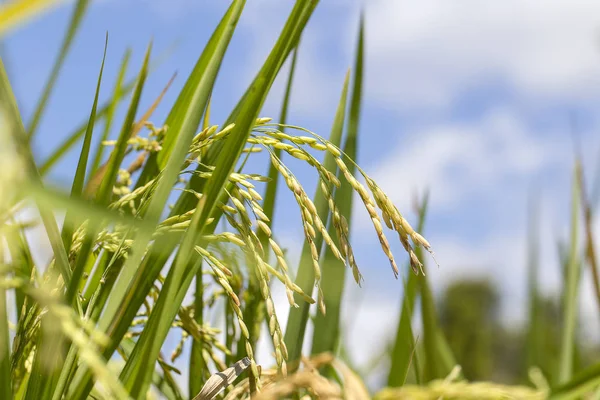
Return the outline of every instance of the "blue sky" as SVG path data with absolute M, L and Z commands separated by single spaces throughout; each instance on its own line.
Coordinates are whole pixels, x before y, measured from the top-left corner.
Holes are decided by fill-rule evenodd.
M 466 276 L 487 276 L 502 286 L 505 318 L 521 322 L 525 315 L 525 246 L 528 196 L 533 190 L 541 198 L 542 284 L 547 293 L 557 290 L 559 282 L 556 239 L 567 235 L 573 146 L 568 115 L 575 115 L 588 179 L 594 175 L 597 167 L 600 89 L 600 6 L 594 0 L 509 0 L 501 2 L 426 0 L 372 0 L 362 3 L 350 0 L 322 0 L 303 36 L 288 121 L 328 136 L 346 70 L 352 65 L 359 10 L 363 5 L 366 17 L 365 92 L 360 130 L 359 163 L 383 188 L 409 218 L 413 221 L 412 198 L 430 188 L 430 213 L 425 234 L 434 247 L 441 268 L 432 268 L 429 274 L 437 291 L 454 278 Z M 110 36 L 102 95 L 109 96 L 122 55 L 128 46 L 133 50 L 129 76 L 136 74 L 149 40 L 154 39 L 154 55 L 165 53 L 175 44 L 173 52 L 148 79 L 141 108 L 148 107 L 174 72 L 180 74 L 151 121 L 160 125 L 228 2 L 180 0 L 94 1 L 68 59 L 34 145 L 35 154 L 43 159 L 90 111 L 106 30 Z M 264 61 L 294 2 L 287 0 L 249 0 L 217 81 L 213 103 L 213 123 L 223 121 Z M 357 202 L 353 236 L 365 283 L 360 291 L 352 289 L 347 303 L 357 320 L 347 340 L 358 341 L 364 336 L 385 338 L 394 328 L 403 282 L 394 280 L 364 211 Z M 72 8 L 65 5 L 8 35 L 6 53 L 9 71 L 25 120 L 29 118 L 58 48 Z M 274 229 L 293 255 L 302 232 L 297 214 L 278 213 Z M 581 293 L 582 314 L 592 316 L 586 327 L 598 331 L 597 311 L 586 272 Z M 278 117 L 284 79 L 277 80 L 262 115 Z M 50 179 L 61 184 L 71 180 L 76 152 L 54 170 Z M 308 168 L 297 171 L 309 194 L 313 192 L 315 178 Z M 374 349 L 361 347 L 356 358 L 364 362 Z M 263 160 L 250 164 L 258 172 L 267 171 Z M 392 243 L 396 256 L 405 259 L 399 243 Z M 287 312 L 282 296 L 282 313 Z M 283 194 L 286 203 L 293 199 Z

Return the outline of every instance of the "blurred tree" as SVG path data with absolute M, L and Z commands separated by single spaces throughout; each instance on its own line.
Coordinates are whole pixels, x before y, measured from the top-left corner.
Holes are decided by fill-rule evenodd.
M 493 364 L 494 336 L 500 331 L 497 319 L 498 295 L 494 286 L 488 280 L 466 280 L 453 283 L 447 289 L 443 297 L 440 307 L 440 320 L 442 329 L 457 360 L 461 366 L 465 377 L 470 380 L 484 380 L 492 378 Z
M 528 382 L 527 372 L 529 368 L 535 366 L 540 368 L 549 383 L 555 383 L 557 377 L 559 362 L 560 332 L 560 306 L 557 299 L 536 297 L 534 300 L 535 304 L 536 312 L 529 316 L 527 330 L 526 354 L 523 358 L 522 363 L 523 367 L 521 375 L 521 382 Z
M 549 383 L 555 384 L 559 368 L 559 351 L 561 343 L 561 305 L 558 297 L 544 297 L 536 290 L 530 300 L 530 311 L 523 326 L 504 325 L 499 319 L 498 310 L 500 300 L 497 289 L 490 281 L 467 279 L 451 283 L 442 296 L 439 309 L 441 327 L 458 362 L 461 366 L 465 377 L 470 380 L 489 380 L 501 383 L 514 384 L 531 384 L 528 375 L 529 368 L 534 366 L 540 368 Z M 577 371 L 598 361 L 600 351 L 596 342 L 582 336 L 583 332 L 579 332 L 574 358 L 574 366 Z

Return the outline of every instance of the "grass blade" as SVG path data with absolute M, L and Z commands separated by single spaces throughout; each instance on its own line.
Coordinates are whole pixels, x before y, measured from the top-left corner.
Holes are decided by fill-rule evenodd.
M 117 107 L 119 101 L 125 93 L 125 88 L 123 87 L 123 83 L 127 69 L 131 54 L 131 50 L 128 49 L 122 59 L 120 68 L 111 99 L 106 110 L 106 116 L 104 122 L 104 129 L 97 142 L 97 148 L 88 173 L 88 177 L 91 177 L 94 172 L 98 169 L 103 158 L 104 150 L 103 142 L 108 139 Z
M 34 264 L 28 244 L 26 240 L 23 227 L 19 227 L 18 232 L 12 232 L 8 229 L 8 234 L 5 236 L 12 263 L 17 269 L 14 273 L 26 277 L 31 277 Z M 15 290 L 15 314 L 17 317 L 17 325 L 23 315 L 26 315 L 31 306 L 31 302 L 26 303 L 24 293 L 18 290 Z M 25 304 L 25 309 L 22 308 Z
M 112 194 L 112 190 L 117 174 L 119 166 L 123 159 L 132 124 L 136 114 L 143 87 L 145 82 L 150 54 L 150 46 L 149 46 L 140 72 L 134 93 L 118 140 L 109 160 L 107 171 L 96 198 L 96 203 L 101 206 L 109 204 Z M 102 219 L 88 219 L 89 223 L 81 248 L 77 256 L 72 278 L 67 287 L 66 299 L 69 303 L 78 298 L 78 292 L 85 268 L 90 266 L 88 259 L 101 223 Z M 68 377 L 78 358 L 72 350 L 67 353 L 61 369 L 56 372 L 56 377 L 53 381 L 52 392 L 59 396 L 68 386 Z M 91 141 L 91 130 L 94 124 L 90 119 L 89 129 L 90 135 L 85 134 L 88 152 Z M 82 185 L 85 176 L 85 167 L 87 163 L 87 158 L 78 176 Z M 82 191 L 83 185 L 77 188 L 80 195 Z M 80 196 L 71 196 L 76 199 Z
M 409 270 L 402 301 L 401 313 L 392 352 L 390 359 L 391 363 L 388 376 L 387 387 L 398 387 L 404 385 L 411 366 L 417 356 L 415 349 L 417 345 L 412 328 L 412 320 L 419 282 L 419 277 Z M 428 195 L 426 195 L 419 210 L 418 232 L 423 232 L 425 218 L 427 211 L 428 199 Z M 415 251 L 421 251 L 420 248 Z
M 539 282 L 539 267 L 538 258 L 539 250 L 537 226 L 539 219 L 538 215 L 539 205 L 537 201 L 530 200 L 529 215 L 530 215 L 529 228 L 529 242 L 527 247 L 528 251 L 528 288 L 529 310 L 527 336 L 526 358 L 528 367 L 537 366 L 541 366 L 541 360 L 540 356 L 543 349 L 539 346 L 543 341 L 544 332 L 542 330 L 540 314 L 540 295 L 538 286 Z
M 263 209 L 269 220 L 269 227 L 272 227 L 275 208 L 275 202 L 279 179 L 279 174 L 276 168 L 271 164 L 269 167 L 268 175 L 269 181 L 266 186 L 263 204 Z M 279 123 L 283 125 L 287 124 L 287 118 L 293 80 L 295 72 L 298 52 L 299 47 L 295 47 L 292 58 L 281 110 L 279 119 Z M 265 247 L 268 240 L 265 233 L 260 230 L 259 237 Z M 281 157 L 281 149 L 275 149 L 274 153 L 277 157 Z M 286 128 L 281 128 L 284 133 Z
M 589 392 L 600 386 L 600 363 L 591 366 L 579 372 L 569 381 L 551 389 L 549 400 L 563 400 L 580 399 L 584 394 Z
M 0 398 L 5 399 L 12 399 L 12 391 L 11 370 L 10 359 L 11 361 L 10 347 L 9 326 L 8 328 L 9 321 L 7 309 L 6 290 L 0 287 Z M 2 250 L 0 250 L 0 260 L 4 258 Z M 4 278 L 0 274 L 0 279 Z
M 577 309 L 578 289 L 580 281 L 581 269 L 581 265 L 578 259 L 578 251 L 577 247 L 578 235 L 578 222 L 579 208 L 581 193 L 577 176 L 581 167 L 577 159 L 575 166 L 572 193 L 571 222 L 570 247 L 566 275 L 565 287 L 563 297 L 563 316 L 561 350 L 559 377 L 559 382 L 564 383 L 570 380 L 573 370 L 575 339 L 575 333 L 577 318 Z
M 423 375 L 423 380 L 426 382 L 436 379 L 443 379 L 449 375 L 456 364 L 454 357 L 445 337 L 438 324 L 438 319 L 433 295 L 429 286 L 427 276 L 423 275 L 419 277 L 420 285 L 421 309 L 423 328 L 423 339 L 425 359 Z M 423 260 L 423 252 L 421 248 L 414 250 L 419 259 Z M 425 263 L 423 263 L 425 270 Z
M 42 202 L 50 208 L 68 210 L 73 213 L 76 217 L 91 219 L 95 221 L 107 220 L 107 221 L 132 227 L 139 230 L 147 230 L 155 228 L 147 221 L 135 218 L 133 216 L 123 215 L 117 211 L 107 209 L 97 204 L 91 203 L 82 199 L 72 198 L 62 192 L 52 188 L 34 184 L 29 184 L 25 186 L 26 192 L 37 202 Z
M 439 363 L 443 372 L 452 371 L 457 364 L 454 355 L 446 338 L 442 330 L 438 328 L 436 337 L 436 341 L 438 357 Z M 459 370 L 458 377 L 462 377 L 462 374 Z M 447 373 L 450 374 L 450 372 Z
M 93 104 L 87 129 L 71 191 L 71 198 L 80 198 L 82 194 L 85 179 L 89 153 L 90 149 L 98 101 L 108 42 L 108 36 L 107 34 L 102 62 L 99 75 Z M 96 232 L 95 225 L 91 223 L 86 233 L 85 239 L 77 258 L 73 271 L 73 276 L 67 288 L 66 297 L 67 303 L 71 303 L 77 294 L 86 264 L 93 246 Z M 75 219 L 72 213 L 67 212 L 63 226 L 62 237 L 65 244 L 65 248 L 70 248 L 72 239 L 73 229 L 76 224 Z
M 323 260 L 322 274 L 323 298 L 327 312 L 327 314 L 317 313 L 314 322 L 314 329 L 311 352 L 313 355 L 325 352 L 335 352 L 338 343 L 340 330 L 340 308 L 345 279 L 346 266 L 336 258 L 331 249 L 327 246 Z M 351 221 L 353 191 L 349 183 L 340 179 L 342 183 L 341 187 L 335 191 L 334 200 L 338 205 L 339 211 L 347 220 Z M 333 143 L 341 138 L 344 124 L 349 76 L 348 72 L 345 80 L 330 138 Z M 349 134 L 343 150 L 351 159 L 356 160 L 356 135 Z M 335 237 L 336 231 L 330 219 L 328 229 L 331 237 Z M 349 168 L 350 173 L 354 174 L 355 168 L 352 164 Z M 301 302 L 300 308 L 304 306 L 308 309 L 309 305 Z M 302 331 L 306 331 L 306 325 L 300 327 Z M 301 349 L 302 343 L 298 343 Z
M 336 348 L 340 339 L 340 326 L 341 304 L 346 274 L 346 266 L 336 258 L 328 246 L 325 253 L 322 279 L 324 288 L 324 300 L 327 312 L 326 316 L 319 313 L 315 317 L 312 347 L 312 354 L 327 352 L 336 353 Z M 357 142 L 362 92 L 364 49 L 364 20 L 361 14 L 359 25 L 354 73 L 354 81 L 348 121 L 348 132 L 343 151 L 351 160 L 357 160 Z M 334 202 L 339 205 L 339 211 L 347 220 L 351 222 L 353 190 L 349 183 L 342 179 L 341 172 L 338 172 L 338 177 L 342 185 L 335 193 Z M 347 75 L 331 135 L 332 139 L 340 136 L 343 129 L 349 74 Z M 335 237 L 335 230 L 331 218 L 328 227 L 331 236 Z M 350 166 L 350 173 L 354 174 L 355 166 Z
M 192 343 L 190 353 L 188 380 L 188 393 L 198 393 L 202 387 L 201 381 L 210 377 L 202 352 L 202 343 L 195 338 L 192 338 Z M 195 283 L 194 306 L 194 319 L 201 327 L 204 322 L 204 285 L 203 278 L 202 267 L 201 265 L 196 275 Z M 202 130 L 208 129 L 210 125 L 211 96 L 205 110 Z
M 188 393 L 198 393 L 202 388 L 202 383 L 200 378 L 208 378 L 209 374 L 202 352 L 202 343 L 195 338 L 192 338 L 190 354 L 188 380 Z M 194 319 L 201 327 L 204 322 L 204 284 L 203 279 L 202 266 L 200 266 L 195 278 L 194 305 Z M 210 117 L 211 97 L 209 99 L 204 116 L 202 130 L 209 128 L 210 124 Z
M 143 354 L 145 362 L 139 365 L 142 367 L 149 362 L 153 362 L 158 353 L 163 339 L 166 334 L 183 298 L 178 296 L 173 300 L 175 294 L 182 287 L 187 288 L 190 283 L 184 276 L 184 272 L 193 264 L 198 268 L 199 263 L 191 260 L 193 249 L 197 242 L 197 236 L 202 232 L 220 194 L 228 182 L 228 178 L 235 165 L 248 136 L 250 129 L 256 118 L 269 87 L 262 87 L 256 93 L 256 97 L 261 100 L 257 104 L 249 101 L 248 106 L 236 121 L 236 133 L 242 140 L 228 140 L 221 157 L 215 167 L 215 171 L 210 179 L 209 190 L 201 199 L 194 215 L 190 226 L 177 255 L 174 267 L 170 270 L 165 283 L 146 329 L 142 334 L 134 352 L 139 349 L 139 354 Z M 122 374 L 123 379 L 127 386 L 131 385 L 134 393 L 143 393 L 135 389 L 144 384 L 144 380 L 137 377 L 126 368 L 133 364 L 127 364 Z M 232 33 L 244 3 L 239 1 L 235 18 L 230 34 Z M 143 374 L 147 374 L 143 368 L 137 368 Z M 168 304 L 168 311 L 164 311 Z M 144 344 L 147 344 L 144 351 Z
M 143 115 L 132 127 L 128 133 L 127 141 L 128 140 L 135 138 L 155 111 L 164 96 L 173 82 L 176 76 L 175 73 L 163 89 L 159 95 Z M 101 185 L 108 170 L 110 159 L 108 161 L 98 168 L 90 178 L 85 188 L 84 193 L 86 197 L 92 197 Z M 147 151 L 145 151 L 126 169 L 129 174 L 133 174 L 140 168 L 144 161 Z M 118 141 L 116 146 L 119 146 Z M 123 154 L 126 155 L 127 151 Z
M 71 198 L 80 198 L 82 194 L 91 143 L 97 108 L 98 99 L 99 95 L 105 61 L 108 42 L 108 35 L 107 33 L 103 57 L 100 70 L 94 99 L 81 151 L 77 168 L 72 186 L 71 193 Z M 62 235 L 65 248 L 69 248 L 71 244 L 74 222 L 73 215 L 67 211 L 63 226 Z
M 45 161 L 43 161 L 39 167 L 40 174 L 44 176 L 52 169 L 73 146 L 82 138 L 86 131 L 88 122 L 87 120 L 76 128 L 73 133 L 69 135 Z M 109 109 L 114 99 L 112 99 L 100 107 L 96 114 L 96 122 L 107 117 Z M 119 102 L 130 92 L 134 89 L 136 83 L 137 77 L 126 84 L 122 89 L 117 100 Z
M 83 136 L 87 127 L 87 118 L 68 136 L 44 162 L 43 161 L 39 167 L 40 173 L 44 177 L 61 159 Z M 111 105 L 114 100 L 118 104 L 134 89 L 137 81 L 137 76 L 121 86 L 121 88 L 116 99 L 114 97 L 102 105 L 97 112 L 96 118 L 96 122 L 107 117 Z M 170 53 L 171 49 L 161 54 L 158 59 L 149 69 L 149 74 L 164 61 Z
M 310 305 L 300 299 L 296 299 L 299 308 L 291 307 L 290 308 L 284 339 L 287 346 L 290 361 L 294 362 L 300 359 L 309 313 Z M 312 266 L 312 258 L 310 246 L 306 241 L 303 248 L 295 282 L 307 295 L 311 295 L 315 282 L 314 270 Z M 341 102 L 340 101 L 329 141 L 336 146 L 339 146 L 341 140 L 345 115 L 345 99 L 347 92 L 347 85 L 349 77 L 349 71 L 346 76 Z M 321 220 L 326 220 L 328 213 L 328 202 L 320 185 L 317 186 L 313 201 L 318 215 Z M 324 168 L 330 171 L 338 171 L 333 154 L 327 153 L 322 164 Z M 315 245 L 320 254 L 323 244 L 323 236 L 317 231 L 314 241 Z M 352 171 L 353 166 L 347 166 Z
M 169 129 L 170 135 L 178 136 L 178 140 L 169 160 L 165 171 L 161 179 L 161 183 L 154 196 L 148 213 L 157 221 L 179 172 L 179 169 L 183 162 L 197 126 L 207 103 L 222 60 L 244 5 L 244 1 L 234 1 L 225 15 L 202 54 L 198 63 L 202 68 L 196 68 L 195 73 L 202 74 L 194 93 L 185 93 L 192 101 L 188 103 L 186 113 L 187 117 L 178 123 L 181 131 L 176 131 L 174 125 Z
M 184 398 L 177 384 L 172 377 L 168 376 L 158 369 L 153 370 L 152 382 L 154 386 L 166 400 L 183 400 Z M 121 342 L 120 351 L 124 357 L 124 359 L 128 359 L 131 356 L 135 343 L 130 337 Z
M 139 104 L 143 87 L 147 76 L 151 45 L 149 45 L 144 60 L 142 67 L 139 74 L 133 96 L 131 100 L 129 108 L 116 144 L 108 161 L 105 173 L 98 189 L 97 193 L 89 193 L 95 196 L 96 200 L 100 204 L 107 205 L 110 201 L 114 184 L 115 184 L 119 168 L 124 158 L 128 143 Z
M 586 241 L 585 255 L 590 267 L 593 283 L 594 291 L 599 308 L 600 310 L 600 278 L 595 250 L 593 231 L 593 212 L 592 205 L 588 197 L 586 192 L 584 175 L 583 171 L 583 167 L 579 167 L 576 178 L 580 189 L 581 205 L 583 212 Z
M 60 72 L 82 20 L 89 5 L 89 0 L 78 0 L 74 10 L 66 33 L 57 58 L 54 63 L 49 77 L 44 87 L 42 94 L 39 99 L 32 118 L 27 128 L 30 141 L 36 132 Z

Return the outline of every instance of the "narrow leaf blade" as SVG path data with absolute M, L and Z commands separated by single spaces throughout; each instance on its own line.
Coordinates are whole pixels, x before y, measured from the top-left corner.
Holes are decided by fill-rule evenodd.
M 335 353 L 340 339 L 341 304 L 346 276 L 346 266 L 336 258 L 328 246 L 325 254 L 322 279 L 322 284 L 324 288 L 324 298 L 327 314 L 318 313 L 314 321 L 315 326 L 312 344 L 312 353 L 316 354 L 324 352 L 330 352 Z M 348 124 L 348 132 L 343 151 L 352 160 L 357 160 L 357 143 L 362 93 L 364 46 L 364 22 L 361 14 L 357 39 L 357 46 L 354 73 L 354 79 Z M 353 192 L 352 188 L 345 180 L 341 179 L 342 186 L 336 190 L 334 199 L 339 208 L 340 213 L 345 217 L 347 221 L 351 221 Z M 332 131 L 331 137 L 335 138 L 340 134 L 344 124 L 348 81 L 347 75 Z M 335 229 L 331 219 L 329 225 L 330 236 L 335 237 Z M 354 174 L 355 167 L 353 163 L 349 168 L 350 173 Z M 340 133 L 333 134 L 338 129 Z M 337 178 L 341 178 L 339 172 Z
M 81 196 L 83 189 L 85 178 L 94 125 L 95 122 L 98 100 L 104 67 L 108 42 L 108 34 L 107 36 L 104 51 L 95 94 L 93 103 L 85 135 L 84 140 L 71 190 L 71 197 L 76 198 L 82 197 Z M 71 238 L 73 230 L 73 215 L 67 212 L 63 226 L 62 235 L 65 248 L 69 248 L 71 244 Z

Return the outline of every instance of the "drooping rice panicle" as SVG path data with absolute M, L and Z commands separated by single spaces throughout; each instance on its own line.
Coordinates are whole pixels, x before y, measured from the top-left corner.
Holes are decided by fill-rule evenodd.
M 375 229 L 383 251 L 388 258 L 395 276 L 397 278 L 399 271 L 389 245 L 386 237 L 383 232 L 380 218 L 376 211 L 374 202 L 368 194 L 364 186 L 351 174 L 346 165 L 341 158 L 336 158 L 336 162 L 341 171 L 344 175 L 347 181 L 359 195 L 371 219 L 373 225 Z
M 348 158 L 365 178 L 370 189 L 373 194 L 373 200 L 365 188 L 348 170 L 342 157 L 347 157 L 340 149 L 318 135 L 310 131 L 300 127 L 289 125 L 269 124 L 254 131 L 265 134 L 267 138 L 263 137 L 255 137 L 252 142 L 275 147 L 287 152 L 294 157 L 305 160 L 312 166 L 321 165 L 314 158 L 286 143 L 281 143 L 282 140 L 287 140 L 297 145 L 308 145 L 314 149 L 328 152 L 334 156 L 337 164 L 345 178 L 359 195 L 367 210 L 378 236 L 382 249 L 388 258 L 396 278 L 398 269 L 387 239 L 383 233 L 381 219 L 387 227 L 396 231 L 399 235 L 400 241 L 409 256 L 410 263 L 415 273 L 422 272 L 422 265 L 408 241 L 408 236 L 418 245 L 422 246 L 433 255 L 430 244 L 418 233 L 414 231 L 410 225 L 401 215 L 389 199 L 366 173 L 352 160 Z M 275 127 L 283 127 L 300 130 L 308 133 L 314 137 L 293 136 L 279 131 Z M 342 247 L 346 247 L 344 236 L 336 229 L 337 235 Z M 353 266 L 353 272 L 355 279 L 361 275 Z M 382 211 L 382 219 L 378 214 L 375 206 Z M 333 218 L 337 219 L 333 210 L 332 212 Z M 345 251 L 341 251 L 343 257 Z
M 319 252 L 314 241 L 316 234 L 312 222 L 320 218 L 316 212 L 314 205 L 310 200 L 302 187 L 296 179 L 278 159 L 271 153 L 271 161 L 275 167 L 284 178 L 288 187 L 293 193 L 295 199 L 301 210 L 304 231 L 306 240 L 309 245 L 311 253 L 311 258 L 315 276 L 315 285 L 318 291 L 318 298 L 317 302 L 322 313 L 326 312 L 320 283 L 321 275 L 321 271 L 319 263 Z
M 277 363 L 282 374 L 286 374 L 286 367 L 285 360 L 287 357 L 287 352 L 279 324 L 272 301 L 269 285 L 269 276 L 263 260 L 264 252 L 261 246 L 258 238 L 252 229 L 252 225 L 246 209 L 242 201 L 234 196 L 229 196 L 237 211 L 236 215 L 240 218 L 241 223 L 238 223 L 233 216 L 227 215 L 229 223 L 237 228 L 246 243 L 244 247 L 245 252 L 251 257 L 258 273 L 260 289 L 262 295 L 265 301 L 267 311 L 269 331 L 272 339 L 275 350 Z M 258 376 L 258 370 L 254 371 L 255 363 L 251 363 L 254 376 Z M 247 347 L 250 347 L 249 342 L 247 342 Z

